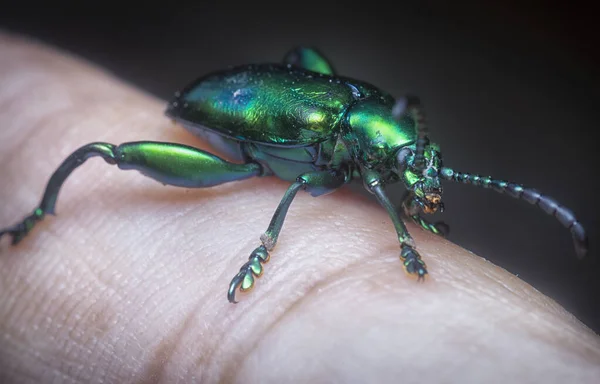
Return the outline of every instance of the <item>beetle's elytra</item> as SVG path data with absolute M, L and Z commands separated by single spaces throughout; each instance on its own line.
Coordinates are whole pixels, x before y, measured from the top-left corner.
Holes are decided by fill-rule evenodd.
M 419 213 L 432 213 L 442 209 L 442 180 L 461 182 L 495 190 L 534 204 L 557 219 L 571 231 L 578 257 L 583 257 L 587 251 L 587 239 L 583 228 L 572 212 L 549 197 L 511 182 L 456 171 L 443 166 L 439 147 L 430 143 L 419 101 L 411 96 L 397 98 L 365 82 L 336 75 L 331 64 L 316 49 L 296 48 L 285 56 L 283 63 L 239 66 L 204 76 L 178 92 L 167 108 L 165 114 L 237 161 L 229 162 L 208 152 L 180 144 L 148 141 L 132 142 L 119 145 L 97 142 L 85 145 L 68 156 L 50 178 L 39 206 L 21 222 L 0 232 L 11 236 L 15 245 L 47 214 L 54 214 L 58 193 L 67 176 L 90 157 L 98 156 L 122 169 L 132 169 L 165 184 L 190 188 L 202 188 L 251 177 L 274 176 L 291 182 L 258 246 L 230 283 L 227 298 L 234 304 L 236 290 L 247 291 L 253 287 L 255 278 L 260 276 L 272 250 L 275 246 L 289 207 L 297 192 L 302 189 L 316 196 L 331 193 L 347 183 L 358 180 L 377 198 L 392 220 L 400 245 L 400 258 L 406 271 L 421 280 L 428 272 L 405 225 L 384 191 L 385 185 L 401 181 L 407 187 L 401 210 L 406 216 L 428 231 L 441 235 L 448 231 L 443 225 L 428 223 Z

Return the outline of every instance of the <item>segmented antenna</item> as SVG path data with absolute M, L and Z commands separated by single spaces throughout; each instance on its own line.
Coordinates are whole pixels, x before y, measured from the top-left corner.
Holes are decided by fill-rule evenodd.
M 414 165 L 417 170 L 421 171 L 425 169 L 425 158 L 424 154 L 425 146 L 429 144 L 428 131 L 422 106 L 419 99 L 414 96 L 407 96 L 408 102 L 407 108 L 415 122 L 417 130 L 416 151 L 414 161 Z
M 469 184 L 485 188 L 491 188 L 498 192 L 502 193 L 506 192 L 510 196 L 524 200 L 531 204 L 536 205 L 548 214 L 553 216 L 565 227 L 570 230 L 572 235 L 576 252 L 579 259 L 583 258 L 586 254 L 588 249 L 588 240 L 583 227 L 571 210 L 561 205 L 552 198 L 544 195 L 533 189 L 527 188 L 511 182 L 493 179 L 490 177 L 484 177 L 477 175 L 455 171 L 449 168 L 444 167 L 441 171 L 441 177 L 446 180 L 456 181 L 465 184 Z

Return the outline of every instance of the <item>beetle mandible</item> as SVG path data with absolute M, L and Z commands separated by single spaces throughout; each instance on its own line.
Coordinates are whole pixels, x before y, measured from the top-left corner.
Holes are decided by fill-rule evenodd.
M 255 278 L 262 275 L 263 267 L 276 244 L 290 205 L 299 190 L 305 190 L 315 196 L 327 194 L 354 180 L 362 181 L 366 189 L 375 196 L 391 218 L 400 246 L 400 258 L 407 273 L 423 280 L 428 270 L 397 210 L 386 194 L 384 186 L 397 182 L 405 183 L 406 191 L 401 206 L 403 213 L 424 229 L 443 236 L 448 232 L 444 224 L 427 222 L 420 214 L 443 211 L 442 180 L 459 182 L 496 190 L 538 206 L 572 231 L 577 256 L 582 257 L 587 253 L 587 239 L 584 229 L 570 210 L 536 191 L 511 182 L 456 171 L 443 165 L 439 148 L 430 142 L 420 103 L 414 95 L 396 98 L 368 83 L 337 75 L 328 60 L 315 48 L 297 47 L 286 54 L 282 63 L 242 65 L 211 73 L 198 79 L 177 93 L 166 109 L 166 115 L 235 160 L 230 162 L 208 152 L 181 144 L 150 141 L 129 142 L 117 145 L 97 141 L 83 146 L 66 158 L 50 178 L 39 206 L 20 223 L 0 231 L 0 236 L 12 235 L 12 244 L 17 244 L 47 214 L 55 215 L 55 207 L 60 188 L 70 173 L 91 157 L 98 156 L 122 169 L 133 169 L 164 184 L 188 188 L 202 188 L 253 177 L 272 176 L 291 182 L 258 245 L 230 283 L 227 295 L 229 301 L 235 303 L 236 290 L 247 291 L 253 287 Z

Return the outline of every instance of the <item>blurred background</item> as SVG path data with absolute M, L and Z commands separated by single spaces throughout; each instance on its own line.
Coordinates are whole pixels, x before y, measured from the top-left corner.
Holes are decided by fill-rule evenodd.
M 458 170 L 503 178 L 539 189 L 573 210 L 589 233 L 591 250 L 587 259 L 577 261 L 569 232 L 553 218 L 526 203 L 491 191 L 454 183 L 445 183 L 445 213 L 439 217 L 451 226 L 450 240 L 512 272 L 561 304 L 596 332 L 600 332 L 600 265 L 598 259 L 599 225 L 596 183 L 598 159 L 597 112 L 600 105 L 600 58 L 597 25 L 593 10 L 575 2 L 549 6 L 548 2 L 496 1 L 427 1 L 415 2 L 396 1 L 385 6 L 375 2 L 314 4 L 300 1 L 261 5 L 255 2 L 146 2 L 142 4 L 99 2 L 45 5 L 26 2 L 4 4 L 0 13 L 0 28 L 33 37 L 92 61 L 147 92 L 166 99 L 195 77 L 230 65 L 280 60 L 286 51 L 296 45 L 316 46 L 330 58 L 340 74 L 365 80 L 398 95 L 409 92 L 419 95 L 426 108 L 432 141 L 441 145 L 445 164 Z M 353 189 L 362 194 L 360 185 Z

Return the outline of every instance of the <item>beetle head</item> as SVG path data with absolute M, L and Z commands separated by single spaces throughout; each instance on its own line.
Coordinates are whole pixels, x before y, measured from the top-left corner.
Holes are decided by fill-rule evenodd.
M 415 165 L 415 145 L 403 147 L 397 152 L 397 172 L 405 184 L 408 190 L 412 192 L 417 202 L 425 213 L 435 213 L 438 209 L 443 212 L 442 193 L 442 189 L 439 172 L 441 171 L 442 165 L 441 155 L 438 149 L 435 145 L 426 145 L 424 152 L 425 162 L 422 168 Z

